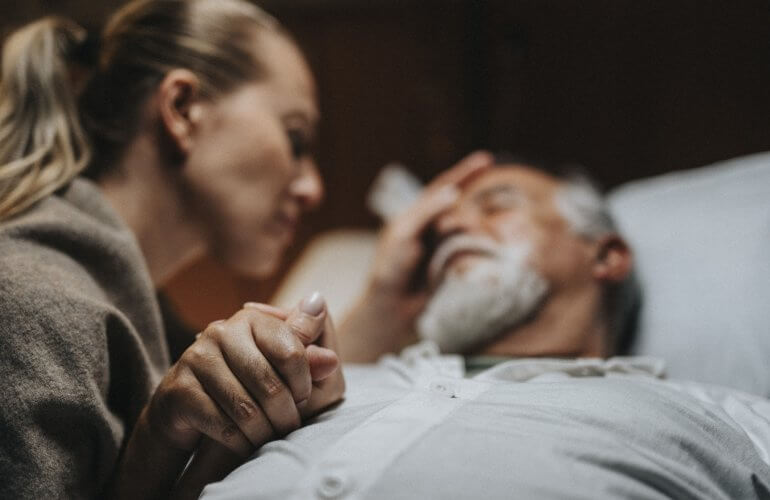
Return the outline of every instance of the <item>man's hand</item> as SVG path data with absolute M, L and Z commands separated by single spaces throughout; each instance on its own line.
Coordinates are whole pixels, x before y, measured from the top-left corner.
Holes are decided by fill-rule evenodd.
M 369 282 L 357 305 L 341 326 L 341 355 L 344 360 L 366 362 L 375 361 L 381 354 L 397 351 L 414 340 L 413 326 L 415 319 L 424 308 L 428 298 L 428 291 L 424 285 L 415 289 L 409 288 L 415 281 L 415 275 L 426 251 L 422 242 L 423 235 L 439 216 L 452 207 L 457 200 L 462 186 L 494 164 L 494 157 L 489 153 L 481 151 L 471 154 L 440 175 L 428 185 L 418 200 L 408 209 L 389 223 L 381 233 Z

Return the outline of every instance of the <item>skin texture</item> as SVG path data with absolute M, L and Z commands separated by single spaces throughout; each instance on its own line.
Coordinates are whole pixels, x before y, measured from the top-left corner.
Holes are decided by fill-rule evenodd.
M 119 166 L 98 182 L 103 192 L 136 235 L 156 285 L 161 286 L 193 260 L 207 253 L 242 275 L 260 277 L 269 275 L 275 271 L 303 213 L 316 207 L 323 198 L 322 181 L 311 153 L 318 116 L 314 81 L 301 55 L 293 44 L 280 35 L 264 33 L 255 38 L 255 48 L 267 71 L 266 78 L 242 84 L 230 92 L 212 99 L 199 94 L 199 79 L 187 69 L 170 71 L 146 102 L 141 130 L 128 148 Z
M 320 176 L 310 151 L 318 118 L 315 87 L 311 74 L 295 47 L 285 39 L 274 36 L 262 36 L 260 49 L 261 57 L 269 71 L 268 79 L 243 86 L 215 102 L 203 101 L 190 110 L 197 115 L 199 125 L 190 133 L 189 160 L 181 173 L 181 182 L 189 197 L 187 207 L 199 217 L 209 252 L 236 270 L 246 275 L 265 276 L 274 272 L 286 248 L 291 242 L 301 214 L 319 204 L 323 194 Z
M 140 417 L 130 439 L 109 494 L 109 498 L 166 498 L 173 492 L 174 498 L 196 498 L 206 483 L 220 479 L 265 442 L 279 437 L 299 427 L 301 419 L 308 418 L 341 399 L 345 386 L 335 351 L 336 343 L 334 329 L 328 317 L 325 305 L 322 300 L 320 313 L 310 315 L 304 303 L 289 311 L 249 303 L 229 319 L 212 323 L 186 352 L 163 380 Z M 177 481 L 193 450 L 195 457 L 184 475 Z
M 437 217 L 448 210 L 457 202 L 463 185 L 492 167 L 495 158 L 487 152 L 476 152 L 464 158 L 453 167 L 432 181 L 412 207 L 385 227 L 380 236 L 373 267 L 367 287 L 354 308 L 341 325 L 340 332 L 340 354 L 344 360 L 356 362 L 372 362 L 385 353 L 398 351 L 417 340 L 412 329 L 415 319 L 425 305 L 429 297 L 429 290 L 424 286 L 414 289 L 409 285 L 426 253 L 421 238 L 431 227 Z
M 487 256 L 475 254 L 463 254 L 451 259 L 440 275 L 428 277 L 416 293 L 399 284 L 413 282 L 413 275 L 421 271 L 417 264 L 433 251 L 421 244 L 423 233 L 431 230 L 439 246 L 445 238 L 459 234 L 486 236 L 502 244 L 526 240 L 532 247 L 532 266 L 549 282 L 550 290 L 542 304 L 530 320 L 498 335 L 489 345 L 477 346 L 475 353 L 506 356 L 608 356 L 611 349 L 607 342 L 607 320 L 603 305 L 606 286 L 623 280 L 631 270 L 631 256 L 627 245 L 616 234 L 592 241 L 574 234 L 556 208 L 554 196 L 562 186 L 558 179 L 523 165 L 481 166 L 483 156 L 477 156 L 478 167 L 470 170 L 466 159 L 432 183 L 423 196 L 413 207 L 386 227 L 380 240 L 373 273 L 366 291 L 340 329 L 343 359 L 354 361 L 369 361 L 414 341 L 414 322 L 443 275 L 451 268 L 461 272 Z M 435 209 L 421 219 L 418 215 L 434 196 L 435 189 L 441 189 L 443 178 L 455 178 L 451 185 L 458 191 L 454 199 L 432 205 Z M 367 319 L 378 313 L 374 308 L 389 309 L 391 317 L 399 318 L 398 328 L 386 331 L 373 320 L 363 328 Z M 399 245 L 413 250 L 406 263 L 396 250 Z
M 310 150 L 318 115 L 313 78 L 296 46 L 280 34 L 265 32 L 254 37 L 255 55 L 265 66 L 266 76 L 212 99 L 200 94 L 198 76 L 183 68 L 170 71 L 146 100 L 141 128 L 114 172 L 99 182 L 105 195 L 135 234 L 156 285 L 160 286 L 202 253 L 210 253 L 243 275 L 262 276 L 274 273 L 302 214 L 320 203 L 324 189 Z M 168 498 L 176 482 L 176 498 L 195 497 L 206 483 L 221 477 L 261 445 L 299 427 L 303 421 L 342 398 L 344 382 L 337 357 L 335 335 L 322 298 L 316 295 L 289 311 L 249 303 L 230 317 L 210 324 L 169 370 L 135 425 L 107 496 L 111 498 Z M 182 480 L 176 481 L 193 451 L 196 456 Z

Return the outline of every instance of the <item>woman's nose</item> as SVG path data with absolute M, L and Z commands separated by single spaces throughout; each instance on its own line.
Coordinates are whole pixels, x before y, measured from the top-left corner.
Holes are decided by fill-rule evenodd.
M 322 178 L 314 161 L 310 159 L 303 160 L 299 176 L 292 181 L 289 188 L 291 195 L 299 201 L 304 210 L 311 210 L 315 208 L 322 202 L 324 194 L 324 188 Z

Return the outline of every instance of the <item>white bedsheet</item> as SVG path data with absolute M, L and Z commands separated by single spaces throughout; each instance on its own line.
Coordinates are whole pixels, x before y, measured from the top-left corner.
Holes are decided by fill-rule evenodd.
M 206 487 L 203 499 L 365 498 L 369 499 L 536 498 L 770 498 L 770 403 L 765 399 L 719 388 L 660 380 L 661 363 L 647 359 L 579 360 L 521 360 L 505 362 L 471 379 L 464 377 L 460 358 L 434 355 L 425 350 L 413 350 L 400 358 L 388 357 L 376 366 L 346 366 L 349 389 L 346 401 L 311 424 L 268 446 L 223 481 Z

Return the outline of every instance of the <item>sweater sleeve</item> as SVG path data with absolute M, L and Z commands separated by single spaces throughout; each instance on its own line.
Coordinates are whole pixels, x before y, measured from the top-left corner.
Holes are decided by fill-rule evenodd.
M 40 259 L 1 257 L 0 263 L 0 462 L 0 498 L 95 498 L 109 479 L 131 420 L 127 395 L 136 390 L 129 381 L 110 375 L 115 364 L 136 365 L 120 357 L 131 359 L 137 355 L 132 344 L 132 325 L 110 304 L 102 290 L 91 281 L 88 274 L 55 254 Z M 136 375 L 123 370 L 123 379 Z

